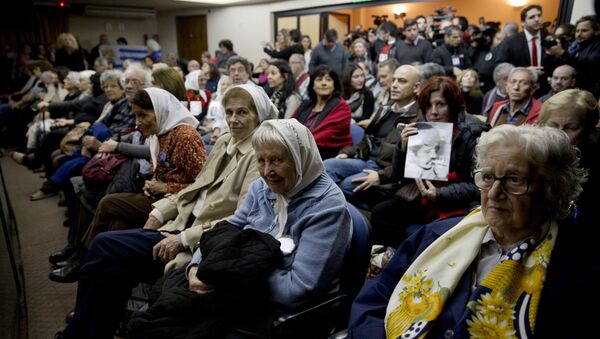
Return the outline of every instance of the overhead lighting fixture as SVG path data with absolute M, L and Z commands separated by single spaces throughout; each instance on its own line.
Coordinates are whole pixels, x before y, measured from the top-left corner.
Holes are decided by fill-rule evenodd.
M 249 2 L 249 0 L 174 0 L 176 1 L 185 2 L 189 2 L 205 4 L 216 5 L 228 5 Z
M 526 0 L 509 0 L 509 4 L 514 7 L 521 7 L 525 5 L 526 4 Z

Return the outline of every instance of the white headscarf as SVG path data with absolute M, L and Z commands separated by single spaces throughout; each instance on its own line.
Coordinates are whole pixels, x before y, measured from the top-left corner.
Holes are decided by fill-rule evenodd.
M 276 118 L 278 115 L 278 110 L 271 101 L 266 93 L 263 89 L 259 87 L 254 84 L 242 84 L 240 85 L 235 85 L 228 88 L 225 93 L 226 93 L 233 88 L 240 88 L 247 92 L 251 96 L 257 111 L 257 114 L 260 122 L 267 120 Z M 237 147 L 237 144 L 242 140 L 235 140 L 232 138 L 227 148 L 227 153 L 231 155 Z M 224 108 L 221 102 L 221 106 L 224 112 Z
M 199 76 L 203 74 L 201 70 L 194 70 L 186 75 L 185 78 L 185 86 L 186 90 L 193 90 L 198 91 L 200 90 L 199 81 Z
M 145 91 L 149 94 L 154 110 L 159 131 L 158 135 L 162 135 L 170 131 L 174 128 L 180 125 L 186 124 L 196 128 L 199 123 L 198 121 L 177 98 L 167 91 L 159 88 L 146 88 Z M 160 148 L 157 135 L 145 136 L 146 140 L 150 147 L 153 166 L 153 170 L 157 167 Z
M 285 225 L 287 221 L 287 207 L 289 199 L 304 189 L 322 175 L 325 169 L 323 162 L 318 152 L 317 146 L 313 136 L 309 129 L 295 119 L 279 119 L 277 120 L 268 120 L 262 123 L 259 128 L 270 127 L 277 131 L 285 142 L 288 150 L 292 156 L 295 166 L 297 178 L 296 185 L 288 192 L 284 195 L 276 194 L 276 202 L 274 207 L 279 227 L 279 237 L 284 230 Z
M 226 93 L 233 88 L 240 88 L 246 91 L 252 98 L 255 105 L 260 122 L 267 120 L 276 118 L 278 115 L 278 109 L 272 102 L 264 90 L 256 85 L 252 83 L 253 84 L 247 84 L 235 85 L 228 88 L 225 92 Z

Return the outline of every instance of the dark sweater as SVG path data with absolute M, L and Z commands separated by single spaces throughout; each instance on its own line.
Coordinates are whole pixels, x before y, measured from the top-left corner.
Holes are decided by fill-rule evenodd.
M 396 45 L 395 58 L 399 61 L 400 65 L 410 64 L 417 63 L 423 64 L 429 61 L 433 52 L 433 48 L 430 42 L 424 39 L 418 39 L 416 46 L 411 42 L 403 41 L 399 41 Z
M 309 67 L 310 74 L 315 70 L 317 66 L 325 64 L 332 68 L 340 77 L 346 64 L 346 57 L 343 46 L 338 42 L 336 42 L 336 46 L 333 51 L 326 49 L 324 45 L 320 43 L 312 50 Z

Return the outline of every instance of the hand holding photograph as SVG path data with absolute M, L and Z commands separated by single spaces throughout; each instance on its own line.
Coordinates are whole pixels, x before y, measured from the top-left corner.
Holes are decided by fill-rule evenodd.
M 419 133 L 409 137 L 408 142 L 404 177 L 409 178 L 417 178 L 442 181 L 448 181 L 452 136 L 453 123 L 420 122 L 416 124 Z

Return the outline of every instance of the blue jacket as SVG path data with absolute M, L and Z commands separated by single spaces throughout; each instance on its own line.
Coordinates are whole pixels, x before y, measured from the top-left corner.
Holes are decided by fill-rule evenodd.
M 552 254 L 538 309 L 535 331 L 535 338 L 586 338 L 592 333 L 596 333 L 597 311 L 588 312 L 584 308 L 596 306 L 600 300 L 600 294 L 596 291 L 600 278 L 600 263 L 599 256 L 592 246 L 586 246 L 583 230 L 562 222 Z M 459 222 L 462 216 L 438 221 L 423 227 L 403 243 L 379 276 L 367 282 L 353 303 L 349 324 L 348 339 L 358 339 L 367 338 L 372 339 L 385 338 L 384 318 L 389 298 L 402 275 L 421 252 L 440 236 Z M 451 338 L 457 333 L 458 321 L 463 313 L 471 291 L 473 273 L 470 267 L 465 273 L 429 333 L 428 338 Z M 593 236 L 594 242 L 599 238 Z
M 288 206 L 288 216 L 284 235 L 292 238 L 296 246 L 292 253 L 284 257 L 283 265 L 272 273 L 269 279 L 272 301 L 279 307 L 285 310 L 293 309 L 318 299 L 338 288 L 338 278 L 351 237 L 351 221 L 344 196 L 340 189 L 325 172 L 305 189 L 292 198 Z M 251 184 L 245 201 L 227 221 L 239 227 L 255 229 L 275 236 L 279 230 L 275 222 L 275 213 L 273 209 L 275 197 L 262 178 Z M 198 259 L 195 254 L 192 264 Z

